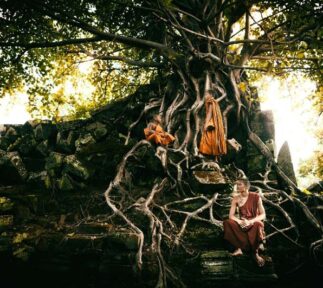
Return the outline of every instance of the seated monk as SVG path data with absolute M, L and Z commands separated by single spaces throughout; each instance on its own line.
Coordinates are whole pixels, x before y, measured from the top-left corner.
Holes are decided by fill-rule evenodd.
M 237 192 L 239 193 L 237 196 L 233 197 L 229 214 L 229 219 L 225 220 L 223 224 L 224 226 L 224 239 L 226 240 L 234 246 L 236 250 L 231 255 L 236 256 L 243 255 L 243 251 L 247 251 L 251 252 L 254 259 L 259 267 L 264 266 L 266 260 L 259 255 L 260 247 L 264 240 L 264 225 L 262 221 L 266 217 L 261 198 L 258 193 L 248 191 L 250 184 L 248 180 L 243 178 L 236 181 Z M 235 211 L 238 206 L 240 216 L 238 219 L 235 215 Z
M 161 119 L 160 115 L 157 114 L 153 116 L 153 121 L 148 124 L 147 128 L 144 129 L 144 133 L 147 140 L 156 144 L 159 145 L 165 146 L 171 143 L 175 140 L 174 136 L 164 131 L 161 125 Z

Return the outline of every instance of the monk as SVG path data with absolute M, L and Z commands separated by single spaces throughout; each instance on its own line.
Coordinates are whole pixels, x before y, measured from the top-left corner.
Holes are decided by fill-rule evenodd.
M 259 247 L 262 243 L 264 239 L 264 225 L 262 221 L 266 217 L 261 198 L 258 193 L 253 192 L 249 192 L 250 184 L 248 180 L 244 178 L 236 180 L 236 189 L 239 194 L 233 197 L 229 214 L 229 219 L 225 220 L 223 224 L 224 226 L 224 239 L 230 242 L 235 247 L 235 251 L 231 255 L 236 256 L 243 255 L 243 251 L 250 251 L 258 266 L 261 267 L 265 265 L 265 259 L 259 255 Z M 240 217 L 239 218 L 235 216 L 235 212 L 237 207 L 238 207 Z
M 164 131 L 161 125 L 161 116 L 157 114 L 153 116 L 153 121 L 148 124 L 147 128 L 144 129 L 144 133 L 147 140 L 154 143 L 158 145 L 166 146 L 171 143 L 174 142 L 175 138 L 174 136 Z
M 206 91 L 205 100 L 206 116 L 202 134 L 199 146 L 199 152 L 206 155 L 214 155 L 217 161 L 219 155 L 222 155 L 227 153 L 226 139 L 224 129 L 222 117 L 220 108 L 217 100 L 213 98 L 212 94 L 212 90 Z

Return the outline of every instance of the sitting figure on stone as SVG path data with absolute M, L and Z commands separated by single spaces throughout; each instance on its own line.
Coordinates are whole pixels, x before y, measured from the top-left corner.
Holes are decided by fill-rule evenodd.
M 205 155 L 211 155 L 215 156 L 215 160 L 218 161 L 220 156 L 227 153 L 226 139 L 223 122 L 222 116 L 219 104 L 217 100 L 213 96 L 213 91 L 208 89 L 205 93 L 205 103 L 206 115 L 204 123 L 203 128 L 202 134 L 199 146 L 199 152 Z
M 148 123 L 147 127 L 144 129 L 144 133 L 147 140 L 158 145 L 165 146 L 169 145 L 170 143 L 174 142 L 175 138 L 174 136 L 169 133 L 165 132 L 161 125 L 162 121 L 161 117 L 159 114 L 155 114 L 152 119 L 152 121 Z
M 259 255 L 260 248 L 263 247 L 264 235 L 264 226 L 263 221 L 266 216 L 261 197 L 260 197 L 258 193 L 253 192 L 249 192 L 250 182 L 245 178 L 241 178 L 236 181 L 235 185 L 237 194 L 233 198 L 231 204 L 229 215 L 229 219 L 225 220 L 223 224 L 224 228 L 224 239 L 234 246 L 235 250 L 232 254 L 234 256 L 238 256 L 243 254 L 243 252 L 250 252 L 259 267 L 265 266 L 265 259 Z M 238 207 L 239 217 L 234 216 Z

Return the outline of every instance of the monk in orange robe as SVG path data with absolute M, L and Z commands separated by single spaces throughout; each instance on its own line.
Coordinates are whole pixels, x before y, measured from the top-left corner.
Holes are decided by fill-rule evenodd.
M 236 256 L 243 255 L 243 251 L 247 251 L 251 252 L 254 259 L 259 267 L 261 267 L 265 264 L 265 260 L 259 254 L 259 248 L 264 240 L 264 225 L 262 221 L 266 216 L 262 201 L 258 193 L 253 192 L 249 192 L 250 182 L 246 179 L 238 179 L 236 183 L 238 195 L 233 197 L 229 214 L 229 218 L 223 222 L 224 230 L 224 239 L 231 243 L 236 249 L 231 255 Z M 237 206 L 239 211 L 239 218 L 235 216 L 235 213 Z
M 147 127 L 147 128 L 144 129 L 144 133 L 147 140 L 156 144 L 159 145 L 165 146 L 171 143 L 175 140 L 174 136 L 164 131 L 161 125 L 161 119 L 160 115 L 156 114 L 153 118 L 153 122 L 150 122 Z
M 217 156 L 222 155 L 227 153 L 226 139 L 224 129 L 222 116 L 220 108 L 218 102 L 214 99 L 212 95 L 212 91 L 208 90 L 205 97 L 206 116 L 203 130 L 199 146 L 199 152 L 203 154 Z

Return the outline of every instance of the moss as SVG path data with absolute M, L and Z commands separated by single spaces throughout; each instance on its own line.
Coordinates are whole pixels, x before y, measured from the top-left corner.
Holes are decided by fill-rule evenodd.
M 14 204 L 9 198 L 4 197 L 0 197 L 0 212 L 5 212 L 9 211 L 13 208 Z
M 11 226 L 13 223 L 13 216 L 11 215 L 1 215 L 0 218 L 0 228 L 5 228 L 3 227 Z

